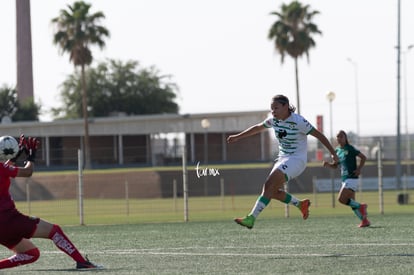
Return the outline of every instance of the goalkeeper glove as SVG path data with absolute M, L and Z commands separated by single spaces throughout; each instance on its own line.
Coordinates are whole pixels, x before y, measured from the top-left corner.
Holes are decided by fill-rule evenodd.
M 32 137 L 28 137 L 25 141 L 25 149 L 26 157 L 27 155 L 26 161 L 34 162 L 35 160 L 37 150 L 40 144 L 40 141 L 36 138 Z

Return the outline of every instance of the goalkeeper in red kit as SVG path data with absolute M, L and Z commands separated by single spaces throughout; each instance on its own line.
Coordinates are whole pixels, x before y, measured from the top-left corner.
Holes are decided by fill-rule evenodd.
M 39 238 L 50 239 L 62 251 L 72 258 L 76 263 L 76 268 L 84 270 L 91 269 L 98 269 L 103 268 L 90 262 L 87 258 L 82 256 L 78 250 L 64 233 L 59 225 L 50 223 L 42 219 L 25 215 L 18 211 L 10 194 L 9 189 L 11 182 L 10 178 L 21 177 L 30 177 L 33 172 L 36 152 L 40 144 L 38 139 L 21 135 L 19 142 L 19 153 L 14 159 L 5 161 L 0 159 L 0 243 L 15 253 L 13 256 L 0 260 L 0 269 L 10 268 L 35 262 L 40 257 L 40 250 L 31 242 L 30 238 Z M 27 155 L 23 167 L 15 166 L 16 158 L 23 154 Z

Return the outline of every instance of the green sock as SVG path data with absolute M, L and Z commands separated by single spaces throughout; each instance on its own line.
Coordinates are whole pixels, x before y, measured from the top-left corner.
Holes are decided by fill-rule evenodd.
M 291 194 L 287 193 L 286 192 L 286 197 L 285 198 L 282 202 L 286 204 L 290 203 L 290 202 L 292 198 Z
M 355 208 L 352 208 L 353 211 L 358 218 L 362 221 L 363 219 L 361 212 L 360 213 L 359 209 Z
M 292 203 L 291 204 L 298 207 L 300 205 L 300 201 L 295 197 L 290 194 L 291 193 L 286 193 L 286 197 L 285 198 L 282 202 L 286 204 Z
M 347 206 L 348 204 L 351 208 L 355 209 L 353 208 L 359 209 L 360 207 L 360 203 L 359 203 L 352 199 L 349 199 L 347 203 Z
M 269 204 L 270 200 L 271 199 L 265 198 L 267 197 L 260 196 L 257 200 L 254 207 L 253 208 L 249 215 L 251 215 L 255 217 L 256 218 L 265 207 Z
M 347 205 L 349 205 L 352 209 L 356 216 L 361 220 L 363 219 L 361 212 L 359 211 L 360 205 L 361 204 L 352 199 L 349 199 L 347 203 Z
M 263 196 L 261 196 L 260 195 L 259 200 L 265 204 L 266 206 L 270 203 L 270 199 L 267 198 Z

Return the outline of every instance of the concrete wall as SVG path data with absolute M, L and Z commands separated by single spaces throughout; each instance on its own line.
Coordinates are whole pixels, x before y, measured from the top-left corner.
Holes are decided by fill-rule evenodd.
M 85 198 L 92 198 L 113 199 L 125 198 L 126 184 L 128 184 L 129 198 L 152 198 L 173 197 L 174 181 L 179 196 L 182 196 L 182 171 L 156 171 L 124 172 L 120 170 L 115 172 L 86 173 L 83 177 Z M 221 182 L 223 181 L 225 195 L 258 195 L 261 191 L 262 185 L 271 169 L 271 163 L 268 168 L 254 169 L 222 169 L 217 171 L 220 175 L 212 176 L 198 177 L 196 169 L 188 171 L 189 196 L 215 196 L 220 195 Z M 29 180 L 18 178 L 12 186 L 12 194 L 16 200 L 26 200 L 26 184 L 30 184 L 31 200 L 66 199 L 76 199 L 78 192 L 78 175 L 74 173 L 35 173 Z M 312 192 L 312 181 L 313 177 L 326 179 L 330 177 L 329 170 L 321 167 L 308 167 L 302 175 L 288 184 L 290 192 L 295 193 Z M 364 177 L 377 177 L 377 165 L 367 165 L 363 171 Z M 391 177 L 395 176 L 395 166 L 390 164 L 383 167 L 383 177 Z M 339 182 L 339 168 L 334 175 Z M 414 164 L 410 168 L 414 172 Z

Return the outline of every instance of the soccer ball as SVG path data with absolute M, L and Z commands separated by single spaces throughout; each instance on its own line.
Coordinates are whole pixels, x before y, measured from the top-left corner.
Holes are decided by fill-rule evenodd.
M 14 137 L 10 136 L 1 136 L 0 139 L 0 161 L 5 161 L 14 158 L 17 154 L 19 150 L 19 145 L 17 141 Z

